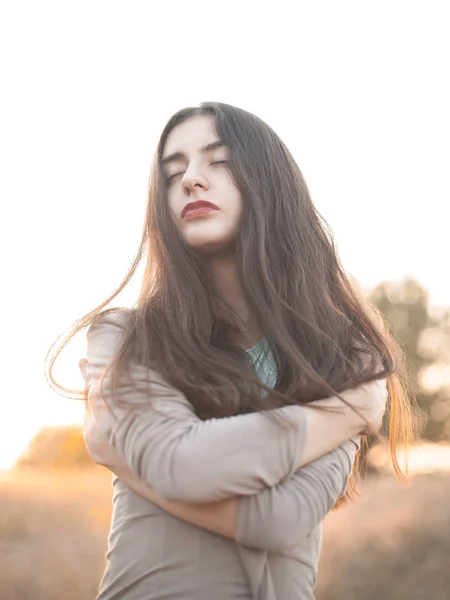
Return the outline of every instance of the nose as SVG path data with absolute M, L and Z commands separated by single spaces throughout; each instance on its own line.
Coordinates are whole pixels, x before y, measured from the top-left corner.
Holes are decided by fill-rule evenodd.
M 204 176 L 198 169 L 193 169 L 191 166 L 185 173 L 182 179 L 182 184 L 184 188 L 188 194 L 192 193 L 199 189 L 206 191 L 209 187 L 207 179 Z

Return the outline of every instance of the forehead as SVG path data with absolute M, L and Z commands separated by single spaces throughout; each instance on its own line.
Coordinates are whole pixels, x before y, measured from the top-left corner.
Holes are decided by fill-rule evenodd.
M 179 151 L 187 154 L 194 153 L 207 144 L 217 139 L 217 133 L 213 116 L 207 116 L 203 115 L 191 118 L 177 126 L 171 131 L 166 141 L 163 152 L 163 156 L 165 156 Z

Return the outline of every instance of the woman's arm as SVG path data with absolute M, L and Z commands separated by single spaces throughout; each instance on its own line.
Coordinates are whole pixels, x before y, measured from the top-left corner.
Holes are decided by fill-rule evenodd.
M 98 449 L 102 456 L 102 462 L 136 493 L 157 505 L 171 515 L 198 527 L 236 540 L 240 544 L 270 551 L 283 551 L 297 545 L 315 529 L 345 492 L 356 452 L 359 447 L 359 438 L 352 439 L 333 451 L 297 471 L 291 477 L 271 488 L 267 488 L 252 496 L 233 497 L 215 502 L 196 504 L 171 501 L 161 496 L 135 475 L 107 442 L 98 435 Z
M 271 487 L 292 474 L 301 466 L 337 447 L 360 432 L 366 424 L 361 417 L 345 406 L 340 413 L 327 413 L 306 407 L 290 406 L 272 411 L 285 417 L 290 426 L 283 429 L 265 415 L 258 413 L 205 421 L 198 419 L 191 405 L 183 394 L 167 384 L 159 373 L 137 364 L 131 364 L 130 380 L 120 381 L 119 394 L 129 407 L 122 408 L 110 401 L 105 403 L 100 392 L 100 379 L 111 360 L 123 333 L 123 325 L 120 313 L 111 313 L 91 326 L 87 335 L 87 348 L 88 412 L 86 430 L 86 443 L 93 460 L 102 463 L 96 459 L 95 436 L 90 433 L 95 425 L 137 476 L 167 499 L 188 502 L 210 502 L 233 496 L 252 495 L 266 487 Z M 366 392 L 373 384 L 361 387 L 360 397 L 364 399 L 366 408 L 373 405 L 378 420 L 379 406 L 374 404 L 374 396 Z M 102 393 L 110 400 L 110 373 L 103 381 Z
M 346 491 L 360 441 L 359 437 L 352 439 L 326 455 L 299 469 L 294 475 L 272 488 L 268 488 L 252 496 L 240 497 L 237 504 L 235 536 L 236 542 L 246 546 L 254 547 L 276 552 L 282 552 L 297 546 L 318 526 Z

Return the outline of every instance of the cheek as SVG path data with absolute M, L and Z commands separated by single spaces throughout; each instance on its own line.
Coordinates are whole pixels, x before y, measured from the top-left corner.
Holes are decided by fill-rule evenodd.
M 172 215 L 172 216 L 176 218 L 179 211 L 179 201 L 177 195 L 177 194 L 172 191 L 169 191 L 167 195 L 167 203 L 169 210 L 169 211 Z

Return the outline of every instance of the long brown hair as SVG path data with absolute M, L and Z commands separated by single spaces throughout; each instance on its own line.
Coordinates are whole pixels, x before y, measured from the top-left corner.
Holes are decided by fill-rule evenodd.
M 60 352 L 75 334 L 109 311 L 104 309 L 127 285 L 145 254 L 146 260 L 140 295 L 133 308 L 128 310 L 123 342 L 111 365 L 116 382 L 131 359 L 157 370 L 175 387 L 184 393 L 202 419 L 241 414 L 291 404 L 307 403 L 380 378 L 388 378 L 390 394 L 390 445 L 394 469 L 401 474 L 396 452 L 398 444 L 407 444 L 413 436 L 412 408 L 402 381 L 404 370 L 402 351 L 384 325 L 379 313 L 361 294 L 341 265 L 330 229 L 313 204 L 304 177 L 289 151 L 272 128 L 253 114 L 226 104 L 210 102 L 176 112 L 168 122 L 161 135 L 152 167 L 143 236 L 136 258 L 118 289 L 98 307 L 81 318 L 71 329 L 62 342 L 56 341 L 47 357 L 48 380 L 58 391 L 85 398 L 83 393 L 68 389 L 56 383 L 52 375 L 53 364 Z M 274 355 L 279 378 L 273 391 L 259 383 L 245 359 L 245 352 L 232 341 L 241 326 L 235 314 L 226 306 L 213 285 L 206 261 L 184 242 L 172 220 L 167 203 L 167 185 L 161 161 L 167 137 L 176 126 L 198 115 L 213 116 L 218 136 L 229 149 L 229 169 L 243 196 L 243 215 L 235 238 L 238 270 L 246 302 Z M 261 387 L 269 392 L 262 396 Z

